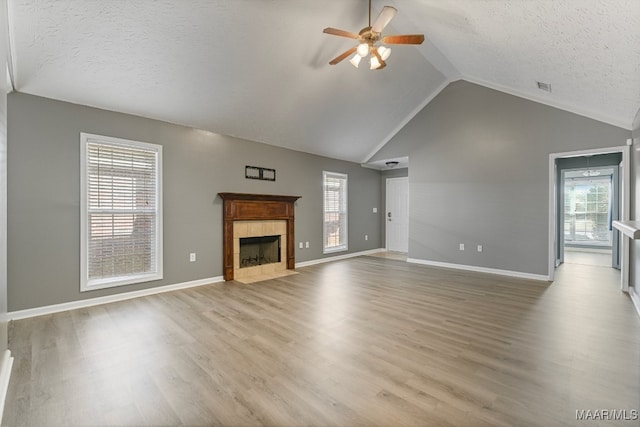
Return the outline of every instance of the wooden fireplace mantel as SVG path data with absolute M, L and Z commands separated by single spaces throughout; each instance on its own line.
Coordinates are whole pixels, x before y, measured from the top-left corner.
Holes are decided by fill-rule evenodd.
M 286 250 L 287 269 L 295 269 L 294 203 L 300 196 L 235 193 L 224 192 L 218 193 L 223 201 L 223 258 L 224 280 L 234 280 L 233 247 L 233 221 L 264 220 L 285 220 L 287 229 Z

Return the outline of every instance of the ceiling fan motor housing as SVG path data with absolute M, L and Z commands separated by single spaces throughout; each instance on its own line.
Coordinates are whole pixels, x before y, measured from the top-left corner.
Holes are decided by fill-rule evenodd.
M 375 43 L 380 40 L 381 33 L 377 33 L 373 31 L 371 26 L 363 28 L 359 33 L 358 41 L 361 43 L 365 43 L 371 46 Z

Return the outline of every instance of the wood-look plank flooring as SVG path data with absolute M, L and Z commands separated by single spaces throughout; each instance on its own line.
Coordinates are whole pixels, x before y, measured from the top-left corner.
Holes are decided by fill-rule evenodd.
M 612 254 L 611 250 L 598 252 L 582 251 L 579 249 L 569 248 L 565 248 L 564 257 L 564 262 L 567 264 L 577 264 L 598 266 L 605 267 L 611 267 L 612 263 Z
M 419 266 L 392 259 L 361 257 L 298 269 L 299 274 L 249 285 L 232 282 L 215 284 L 12 322 L 10 329 L 10 348 L 15 358 L 2 425 L 12 426 L 89 425 L 368 426 L 530 426 L 617 425 L 609 421 L 576 421 L 576 410 L 616 409 L 630 411 L 640 409 L 640 321 L 629 298 L 619 290 L 619 273 L 609 268 L 562 265 L 553 284 Z M 619 423 L 638 426 L 637 419 Z

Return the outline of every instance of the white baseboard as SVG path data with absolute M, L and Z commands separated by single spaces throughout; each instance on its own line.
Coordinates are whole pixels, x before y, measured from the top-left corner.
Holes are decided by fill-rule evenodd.
M 631 299 L 638 314 L 640 317 L 640 296 L 637 292 L 635 288 L 636 287 L 629 287 L 629 291 L 628 292 Z
M 458 270 L 470 271 L 475 272 L 492 274 L 511 277 L 543 281 L 549 281 L 549 277 L 545 275 L 542 275 L 520 272 L 475 266 L 474 266 L 442 262 L 409 258 L 408 257 L 407 262 L 412 263 L 436 267 L 448 268 Z
M 100 297 L 34 308 L 10 312 L 5 315 L 5 321 L 16 320 L 28 318 L 76 309 L 125 300 L 166 292 L 216 283 L 225 281 L 222 276 L 219 276 L 210 278 L 175 284 L 141 290 Z M 294 264 L 296 268 L 365 255 L 376 253 L 385 250 L 379 248 L 375 249 L 308 261 Z
M 141 290 L 100 297 L 34 308 L 10 312 L 5 315 L 5 321 L 16 320 L 56 313 L 59 312 L 88 307 L 150 295 L 216 283 L 225 281 L 222 276 L 219 276 L 210 278 L 175 284 Z M 296 268 L 327 262 L 380 252 L 384 249 L 375 249 L 365 251 L 297 263 Z
M 0 422 L 1 422 L 3 414 L 7 393 L 14 359 L 11 355 L 10 350 L 6 349 L 3 354 L 0 364 Z
M 216 283 L 225 281 L 221 275 L 213 278 L 202 279 L 170 285 L 100 297 L 16 311 L 7 313 L 4 320 L 17 320 L 81 308 L 136 298 L 144 296 Z M 521 278 L 545 281 L 549 280 L 548 276 L 504 270 L 464 265 L 409 258 L 406 262 L 430 266 L 485 273 Z M 294 267 L 298 268 L 372 254 L 385 251 L 384 247 L 375 249 L 329 257 L 296 263 Z M 640 315 L 640 298 L 637 294 L 629 292 Z
M 323 258 L 297 263 L 295 265 L 296 268 L 304 267 L 318 264 L 340 260 L 361 256 L 368 255 L 376 253 L 385 251 L 385 248 L 378 248 L 370 250 L 352 253 L 329 257 Z
M 91 307 L 97 305 L 120 301 L 182 289 L 200 286 L 225 281 L 221 275 L 213 278 L 202 279 L 170 285 L 163 286 L 141 290 L 94 298 L 40 307 L 10 312 L 5 315 L 7 320 L 16 320 L 44 315 L 81 308 Z

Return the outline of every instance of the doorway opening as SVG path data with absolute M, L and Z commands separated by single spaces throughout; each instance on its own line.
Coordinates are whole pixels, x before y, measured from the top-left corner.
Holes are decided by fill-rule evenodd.
M 613 147 L 608 149 L 596 150 L 588 150 L 550 155 L 550 254 L 549 279 L 553 280 L 556 268 L 563 264 L 568 264 L 577 269 L 580 265 L 612 268 L 621 270 L 621 288 L 626 291 L 628 287 L 628 244 L 621 237 L 619 231 L 612 227 L 612 221 L 628 218 L 629 212 L 629 147 Z
M 560 199 L 558 204 L 560 223 L 559 231 L 562 244 L 559 248 L 557 264 L 566 263 L 620 268 L 619 245 L 618 246 L 619 233 L 612 228 L 612 221 L 619 219 L 620 205 L 620 196 L 619 170 L 622 157 L 620 153 L 602 155 L 586 156 L 569 159 L 558 159 L 556 163 L 560 173 Z M 583 167 L 575 167 L 582 163 L 587 165 Z

